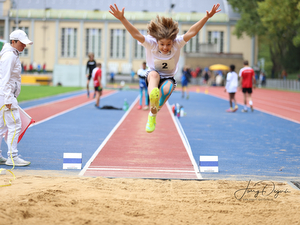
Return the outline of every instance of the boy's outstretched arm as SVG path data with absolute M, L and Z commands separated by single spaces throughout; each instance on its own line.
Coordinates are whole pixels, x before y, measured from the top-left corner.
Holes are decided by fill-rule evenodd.
M 111 11 L 109 11 L 112 15 L 122 22 L 122 23 L 125 27 L 128 32 L 132 35 L 132 37 L 141 43 L 142 43 L 145 41 L 145 37 L 125 18 L 124 13 L 125 8 L 123 7 L 122 11 L 119 10 L 116 4 L 113 5 L 115 6 L 111 5 L 110 6 Z
M 185 42 L 188 42 L 192 37 L 196 36 L 196 35 L 204 25 L 207 21 L 210 18 L 216 13 L 220 12 L 222 10 L 217 8 L 219 8 L 220 4 L 219 4 L 213 6 L 211 11 L 210 12 L 206 11 L 206 16 L 192 26 L 190 28 L 187 32 L 187 33 L 184 34 L 183 38 Z

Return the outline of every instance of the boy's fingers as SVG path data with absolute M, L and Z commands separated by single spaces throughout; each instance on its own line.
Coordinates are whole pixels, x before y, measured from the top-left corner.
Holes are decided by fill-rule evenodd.
M 110 4 L 110 8 L 113 12 L 114 8 L 112 5 L 111 6 Z

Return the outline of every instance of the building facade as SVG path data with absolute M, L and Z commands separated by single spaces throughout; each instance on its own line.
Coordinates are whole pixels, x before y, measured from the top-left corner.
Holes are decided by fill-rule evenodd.
M 125 17 L 144 34 L 147 34 L 147 23 L 158 15 L 171 17 L 179 23 L 180 34 L 184 34 L 193 24 L 205 16 L 205 11 L 210 10 L 213 4 L 220 3 L 222 11 L 209 20 L 196 37 L 190 40 L 181 52 L 180 66 L 187 64 L 193 68 L 197 66 L 204 68 L 216 63 L 230 64 L 235 63 L 238 70 L 242 65 L 242 60 L 248 59 L 251 65 L 255 65 L 257 57 L 257 42 L 255 38 L 245 36 L 239 40 L 233 33 L 235 24 L 239 17 L 232 9 L 226 0 L 215 1 L 211 0 L 196 1 L 190 0 L 173 0 L 169 1 L 154 0 L 150 1 L 142 0 L 14 0 L 0 0 L 0 39 L 9 41 L 9 34 L 16 28 L 23 29 L 34 43 L 23 52 L 20 58 L 24 65 L 33 64 L 35 67 L 45 65 L 47 70 L 53 70 L 54 82 L 60 82 L 65 85 L 71 86 L 75 85 L 84 86 L 86 82 L 85 73 L 88 52 L 94 52 L 96 61 L 102 62 L 104 75 L 112 72 L 124 74 L 130 74 L 130 70 L 137 71 L 145 59 L 145 50 L 133 39 L 120 22 L 109 13 L 109 4 L 117 3 L 120 8 L 125 7 Z

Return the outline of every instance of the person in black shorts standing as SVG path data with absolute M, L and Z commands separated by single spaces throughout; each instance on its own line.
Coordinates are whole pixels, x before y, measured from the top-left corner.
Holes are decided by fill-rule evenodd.
M 92 72 L 95 67 L 96 69 L 96 61 L 94 59 L 94 55 L 93 53 L 89 53 L 88 55 L 89 59 L 87 63 L 86 70 L 86 72 L 88 72 L 87 76 L 86 74 L 87 78 L 87 96 L 89 99 L 89 83 L 92 77 Z
M 240 81 L 241 86 L 244 97 L 244 109 L 242 109 L 242 112 L 248 112 L 247 105 L 247 96 L 249 100 L 249 105 L 251 109 L 252 113 L 254 111 L 253 107 L 253 103 L 251 95 L 252 93 L 252 87 L 255 88 L 255 84 L 256 82 L 255 78 L 255 74 L 254 70 L 250 67 L 249 68 L 249 64 L 247 60 L 244 61 L 244 66 L 240 71 L 239 73 Z

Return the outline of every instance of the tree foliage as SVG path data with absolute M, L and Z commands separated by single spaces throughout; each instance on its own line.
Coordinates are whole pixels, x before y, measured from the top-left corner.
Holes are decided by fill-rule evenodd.
M 256 35 L 262 37 L 260 40 L 264 40 L 269 47 L 270 54 L 273 65 L 273 69 L 275 72 L 279 72 L 284 69 L 290 72 L 292 72 L 300 70 L 300 64 L 295 62 L 300 61 L 300 4 L 299 0 L 228 0 L 228 1 L 236 11 L 240 13 L 242 19 L 237 22 L 235 33 L 239 38 L 244 33 L 250 36 Z

